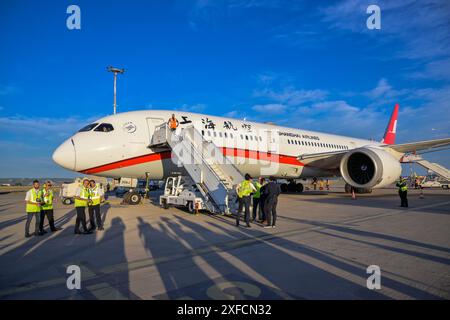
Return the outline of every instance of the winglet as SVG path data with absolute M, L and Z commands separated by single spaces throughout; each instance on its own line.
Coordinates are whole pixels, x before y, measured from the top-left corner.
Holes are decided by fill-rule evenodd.
M 399 109 L 399 105 L 398 102 L 395 106 L 390 118 L 390 120 L 387 127 L 383 138 L 381 142 L 382 143 L 386 144 L 391 145 L 395 143 L 396 131 L 397 125 L 397 121 Z

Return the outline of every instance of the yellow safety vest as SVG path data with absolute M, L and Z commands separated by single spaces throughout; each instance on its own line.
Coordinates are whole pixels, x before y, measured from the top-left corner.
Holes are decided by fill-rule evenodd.
M 41 207 L 42 210 L 49 210 L 53 209 L 53 192 L 54 191 L 50 190 L 48 192 L 44 189 L 45 190 L 42 190 L 43 203 Z
M 400 189 L 398 190 L 403 192 L 408 190 L 406 189 L 408 189 L 406 180 L 399 180 L 396 185 L 396 186 Z
M 26 207 L 26 211 L 27 213 L 31 213 L 40 212 L 41 210 L 40 206 L 39 205 L 29 204 L 27 203 Z M 31 193 L 31 198 L 29 201 L 33 202 L 37 202 L 37 199 L 41 197 L 41 190 L 36 191 L 33 187 L 30 191 Z
M 252 183 L 248 180 L 245 180 L 240 183 L 238 195 L 240 199 L 241 198 L 247 196 L 249 196 L 252 192 L 253 190 L 250 185 Z
M 262 186 L 259 182 L 255 182 L 255 185 L 254 183 L 256 190 L 256 191 L 253 196 L 253 198 L 260 198 L 261 194 L 261 190 L 260 190 Z
M 89 190 L 83 187 L 81 187 L 80 198 L 85 199 L 87 200 L 81 200 L 75 199 L 75 207 L 86 207 L 88 203 L 87 202 L 87 201 L 89 197 Z
M 99 189 L 97 185 L 95 188 L 93 188 L 89 189 L 90 194 L 92 201 L 92 205 L 96 205 L 100 204 L 100 198 L 101 198 L 99 194 Z

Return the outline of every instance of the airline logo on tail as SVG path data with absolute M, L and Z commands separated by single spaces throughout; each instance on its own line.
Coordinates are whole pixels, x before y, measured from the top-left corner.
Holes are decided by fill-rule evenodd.
M 390 145 L 395 143 L 396 131 L 397 125 L 397 121 L 399 109 L 399 105 L 398 102 L 395 106 L 390 118 L 390 120 L 387 127 L 383 138 L 381 142 Z

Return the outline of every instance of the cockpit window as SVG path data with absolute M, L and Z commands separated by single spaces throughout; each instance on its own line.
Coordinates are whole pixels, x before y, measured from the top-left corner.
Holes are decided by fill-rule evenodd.
M 81 132 L 86 132 L 91 130 L 97 126 L 99 124 L 97 123 L 94 123 L 87 125 L 78 131 Z
M 111 124 L 107 123 L 104 123 L 100 124 L 97 128 L 96 127 L 94 131 L 107 132 L 113 131 L 114 129 L 114 128 Z

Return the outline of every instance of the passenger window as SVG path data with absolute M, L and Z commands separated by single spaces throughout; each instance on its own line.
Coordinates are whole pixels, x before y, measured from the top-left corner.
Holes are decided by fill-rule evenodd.
M 245 134 L 245 139 L 248 140 L 248 136 L 246 135 Z
M 243 139 L 243 135 L 241 133 L 240 138 Z
M 99 124 L 97 123 L 93 123 L 88 125 L 87 125 L 79 130 L 78 132 L 86 132 L 91 130 L 97 126 Z
M 214 131 L 213 133 L 214 137 L 217 137 L 217 133 Z
M 224 137 L 227 138 L 227 134 L 228 133 L 224 132 Z
M 208 132 L 208 136 L 211 136 L 211 133 L 208 129 L 207 134 Z
M 233 135 L 234 134 L 230 133 L 230 136 L 233 140 Z
M 114 128 L 111 124 L 107 123 L 103 123 L 101 124 L 97 127 L 93 130 L 95 131 L 100 132 L 110 132 L 114 130 Z
M 249 136 L 251 141 L 253 141 L 253 136 Z
M 222 132 L 219 132 L 219 137 L 222 138 Z
M 201 131 L 203 137 L 205 134 L 204 130 Z

